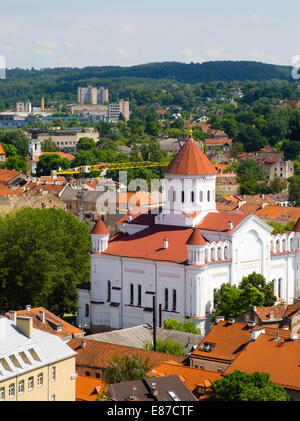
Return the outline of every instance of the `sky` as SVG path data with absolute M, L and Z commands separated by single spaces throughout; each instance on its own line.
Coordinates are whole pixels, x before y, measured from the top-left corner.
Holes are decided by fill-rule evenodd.
M 152 62 L 175 61 L 190 63 L 220 60 L 252 60 L 276 64 L 291 65 L 293 57 L 300 55 L 300 0 L 253 0 L 249 1 L 241 0 L 90 0 L 52 0 L 48 2 L 37 0 L 11 0 L 1 5 L 0 22 L 0 53 L 5 59 L 7 68 L 25 68 L 106 66 L 110 65 L 129 66 Z

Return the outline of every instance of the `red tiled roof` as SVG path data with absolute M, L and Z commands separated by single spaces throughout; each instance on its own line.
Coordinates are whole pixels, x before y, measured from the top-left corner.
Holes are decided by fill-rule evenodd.
M 166 169 L 164 174 L 179 175 L 203 175 L 218 174 L 214 167 L 210 162 L 197 143 L 193 139 L 191 135 L 188 140 L 181 148 L 172 161 Z
M 0 182 L 6 183 L 18 176 L 22 174 L 22 173 L 23 172 L 19 171 L 4 169 L 0 169 Z
M 287 340 L 290 332 L 279 329 L 279 335 L 280 339 L 275 341 L 276 329 L 270 330 L 265 329 L 266 333 L 261 333 L 257 340 L 250 343 L 241 353 L 226 371 L 225 374 L 229 374 L 235 370 L 240 370 L 249 374 L 256 372 L 267 372 L 270 376 L 270 380 L 283 387 L 291 389 L 300 390 L 300 368 L 299 364 L 300 346 L 300 340 Z
M 269 219 L 286 221 L 293 220 L 297 220 L 300 216 L 300 208 L 298 207 L 289 207 L 273 205 L 268 205 L 254 213 L 259 217 L 263 219 L 264 218 Z
M 186 244 L 189 245 L 205 245 L 206 243 L 206 242 L 199 230 L 196 228 L 194 228 L 194 229 L 188 240 Z
M 61 158 L 65 158 L 69 160 L 69 161 L 73 161 L 75 158 L 75 156 L 71 154 L 67 153 L 59 152 L 42 152 L 41 155 L 37 155 L 34 156 L 33 160 L 34 162 L 38 162 L 40 158 L 40 156 L 45 154 L 49 155 L 50 154 L 56 154 L 60 156 Z
M 206 145 L 211 146 L 215 145 L 220 146 L 227 144 L 230 145 L 232 144 L 232 139 L 217 139 L 211 138 L 213 139 L 206 139 L 204 140 L 206 144 Z
M 101 379 L 80 375 L 78 375 L 76 379 L 76 388 L 75 397 L 76 401 L 95 401 L 98 397 L 98 392 L 100 395 L 102 391 L 107 391 L 107 385 L 105 381 Z
M 82 365 L 103 368 L 107 367 L 110 361 L 114 358 L 117 353 L 120 356 L 138 354 L 144 362 L 148 357 L 151 364 L 155 365 L 160 364 L 171 359 L 177 362 L 182 363 L 186 358 L 182 356 L 174 356 L 169 354 L 152 351 L 144 350 L 136 348 L 96 341 L 85 338 L 85 347 L 81 348 L 82 339 L 75 338 L 68 342 L 68 344 L 77 354 L 76 359 L 76 365 Z
M 33 319 L 33 328 L 34 328 L 53 334 L 62 338 L 66 337 L 70 337 L 73 335 L 82 335 L 86 333 L 75 326 L 74 326 L 42 307 L 38 307 L 36 308 L 31 308 L 30 311 L 25 310 L 21 310 L 17 311 L 17 316 L 30 317 Z M 45 311 L 45 323 L 42 322 L 40 318 L 40 311 Z M 60 325 L 62 326 L 61 330 L 56 330 L 55 326 Z M 9 317 L 9 313 L 5 313 L 6 317 Z
M 13 196 L 20 196 L 24 194 L 24 189 L 20 188 L 21 189 L 12 189 L 5 186 L 3 186 L 4 188 L 1 186 L 0 191 L 0 197 Z
M 246 216 L 241 214 L 233 213 L 216 213 L 210 212 L 202 221 L 197 227 L 202 230 L 228 232 L 232 231 L 228 229 L 228 225 L 230 221 L 233 223 L 233 228 L 235 228 L 238 224 L 244 220 Z
M 95 224 L 91 232 L 91 234 L 96 235 L 109 235 L 109 232 L 107 228 L 102 220 L 100 216 L 99 216 L 98 220 Z

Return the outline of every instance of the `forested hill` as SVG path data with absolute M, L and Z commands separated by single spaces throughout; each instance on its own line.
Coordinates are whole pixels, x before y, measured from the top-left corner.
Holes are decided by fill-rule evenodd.
M 198 83 L 202 82 L 209 83 L 215 81 L 224 81 L 226 82 L 243 80 L 256 81 L 275 79 L 291 80 L 291 72 L 292 68 L 288 66 L 282 66 L 250 61 L 213 61 L 200 64 L 198 63 L 163 62 L 159 63 L 152 63 L 128 67 L 111 66 L 76 68 L 58 68 L 37 70 L 31 69 L 32 70 L 13 69 L 7 71 L 7 78 L 27 78 L 39 76 L 44 77 L 52 76 L 56 81 L 71 82 L 78 80 L 93 78 L 99 79 L 106 78 L 132 77 L 158 79 L 167 79 L 185 83 Z

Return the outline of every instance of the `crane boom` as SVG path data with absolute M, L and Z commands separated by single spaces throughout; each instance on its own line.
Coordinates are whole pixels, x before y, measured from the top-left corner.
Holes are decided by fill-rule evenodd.
M 97 172 L 104 173 L 109 170 L 123 170 L 141 168 L 155 167 L 159 167 L 168 166 L 170 163 L 161 163 L 153 162 L 144 161 L 140 162 L 136 162 L 132 163 L 127 162 L 123 163 L 102 163 L 90 165 L 79 166 L 71 169 L 63 170 L 60 169 L 56 171 L 52 171 L 50 175 L 77 174 L 83 174 L 93 172 Z

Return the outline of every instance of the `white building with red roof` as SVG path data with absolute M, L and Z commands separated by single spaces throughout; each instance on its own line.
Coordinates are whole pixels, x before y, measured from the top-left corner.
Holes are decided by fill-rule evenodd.
M 163 191 L 165 205 L 156 212 L 151 208 L 148 213 L 129 213 L 119 221 L 117 234 L 109 239 L 109 233 L 100 217 L 92 232 L 91 273 L 91 281 L 88 291 L 86 285 L 78 286 L 79 298 L 79 310 L 77 319 L 93 332 L 109 329 L 118 329 L 152 323 L 153 317 L 153 296 L 156 297 L 157 320 L 159 320 L 159 307 L 162 321 L 171 317 L 182 321 L 185 317 L 194 320 L 203 333 L 207 333 L 210 328 L 209 319 L 213 309 L 214 291 L 224 283 L 239 284 L 243 277 L 255 271 L 263 275 L 268 282 L 274 281 L 274 292 L 280 302 L 292 303 L 300 291 L 300 221 L 292 232 L 272 236 L 272 228 L 256 215 L 248 215 L 233 212 L 221 213 L 216 209 L 215 190 L 217 172 L 191 135 L 166 169 Z

